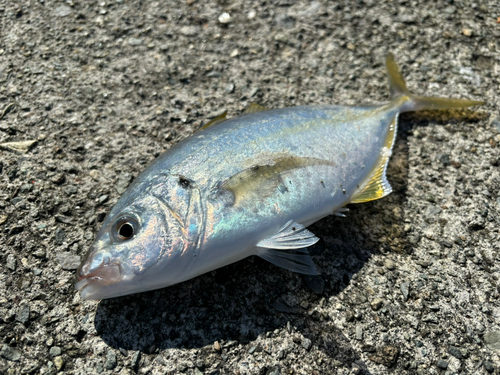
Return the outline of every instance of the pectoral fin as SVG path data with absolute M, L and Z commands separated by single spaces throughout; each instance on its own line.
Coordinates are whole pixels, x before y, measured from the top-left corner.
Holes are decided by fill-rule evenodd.
M 285 194 L 287 189 L 285 180 L 293 170 L 316 165 L 324 165 L 335 166 L 336 164 L 327 160 L 315 158 L 289 156 L 291 157 L 280 157 L 275 159 L 268 164 L 260 165 L 256 165 L 241 171 L 231 177 L 220 185 L 217 192 L 219 194 L 226 192 L 232 193 L 233 197 L 232 205 L 237 205 L 245 201 L 254 199 L 260 201 L 270 196 L 281 186 L 280 191 Z
M 294 272 L 311 275 L 318 275 L 318 272 L 308 252 L 305 248 L 314 244 L 320 240 L 315 235 L 306 229 L 303 225 L 290 221 L 274 235 L 262 241 L 257 244 L 257 255 L 275 265 Z

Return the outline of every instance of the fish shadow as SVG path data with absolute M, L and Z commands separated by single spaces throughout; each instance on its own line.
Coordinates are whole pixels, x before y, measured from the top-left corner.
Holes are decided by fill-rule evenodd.
M 410 124 L 403 122 L 399 130 L 393 156 L 387 174 L 395 193 L 381 200 L 352 206 L 346 218 L 330 216 L 311 226 L 310 230 L 323 240 L 309 250 L 321 273 L 318 277 L 304 276 L 281 269 L 257 257 L 249 258 L 180 284 L 159 290 L 102 301 L 98 305 L 94 323 L 97 332 L 105 343 L 116 349 L 137 350 L 147 354 L 154 354 L 167 348 L 197 349 L 196 356 L 202 360 L 211 355 L 221 356 L 236 351 L 250 352 L 271 351 L 273 356 L 278 349 L 269 349 L 253 342 L 258 338 L 271 338 L 267 342 L 281 342 L 284 352 L 298 350 L 285 344 L 292 342 L 301 350 L 320 350 L 325 354 L 321 369 L 334 374 L 338 366 L 359 368 L 359 374 L 370 374 L 358 350 L 336 325 L 335 320 L 355 310 L 338 311 L 337 318 L 332 316 L 331 298 L 343 293 L 357 274 L 374 254 L 392 252 L 404 253 L 408 251 L 401 217 L 392 213 L 404 205 L 408 168 L 408 152 L 406 140 Z M 221 351 L 216 351 L 213 345 L 217 340 L 221 345 Z
M 333 323 L 328 315 L 313 309 L 329 297 L 343 290 L 348 285 L 351 275 L 356 273 L 363 265 L 362 261 L 353 262 L 349 272 L 340 272 L 335 275 L 324 275 L 319 278 L 307 278 L 276 267 L 257 257 L 239 262 L 181 284 L 155 291 L 124 297 L 101 301 L 98 306 L 94 322 L 96 330 L 104 342 L 115 349 L 138 350 L 147 354 L 154 354 L 168 348 L 187 349 L 199 349 L 195 356 L 201 360 L 213 354 L 219 356 L 232 351 L 277 353 L 277 348 L 272 349 L 253 342 L 258 338 L 268 338 L 279 343 L 278 335 L 294 347 L 289 348 L 284 345 L 284 350 L 310 350 L 309 344 L 324 352 L 331 361 L 332 369 L 335 361 L 351 368 L 354 362 L 359 369 L 367 368 L 346 337 Z M 335 256 L 350 258 L 354 255 L 345 248 Z M 322 294 L 316 294 L 308 286 L 318 289 L 319 283 L 322 289 Z M 219 351 L 214 350 L 214 344 L 217 340 L 223 348 Z M 328 249 L 314 259 L 322 258 L 327 255 Z

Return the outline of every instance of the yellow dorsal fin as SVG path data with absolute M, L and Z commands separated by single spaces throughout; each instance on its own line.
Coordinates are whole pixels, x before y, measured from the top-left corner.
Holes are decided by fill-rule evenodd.
M 368 177 L 354 194 L 350 203 L 362 203 L 382 198 L 392 192 L 392 188 L 386 178 L 386 170 L 391 155 L 394 142 L 396 137 L 398 116 L 396 115 L 390 125 L 388 133 L 377 164 L 370 175 Z
M 199 129 L 197 130 L 199 131 L 207 128 L 213 125 L 223 122 L 227 120 L 227 110 L 220 115 L 216 117 L 206 124 Z
M 244 110 L 242 114 L 247 114 L 254 113 L 267 110 L 269 109 L 256 103 L 250 103 L 246 109 Z

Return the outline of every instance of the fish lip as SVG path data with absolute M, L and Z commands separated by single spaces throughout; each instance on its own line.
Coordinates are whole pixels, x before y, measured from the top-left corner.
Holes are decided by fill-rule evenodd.
M 108 286 L 117 282 L 121 280 L 123 277 L 122 269 L 119 263 L 115 263 L 111 264 L 102 264 L 96 269 L 84 275 L 83 266 L 80 267 L 77 272 L 75 285 L 75 289 L 83 293 L 91 289 Z M 92 286 L 94 288 L 88 288 Z

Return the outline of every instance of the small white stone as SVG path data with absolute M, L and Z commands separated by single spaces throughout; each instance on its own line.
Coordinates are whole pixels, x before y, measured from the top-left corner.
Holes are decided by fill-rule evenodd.
M 218 17 L 218 21 L 223 24 L 227 24 L 231 22 L 232 20 L 230 14 L 226 12 L 224 12 Z

